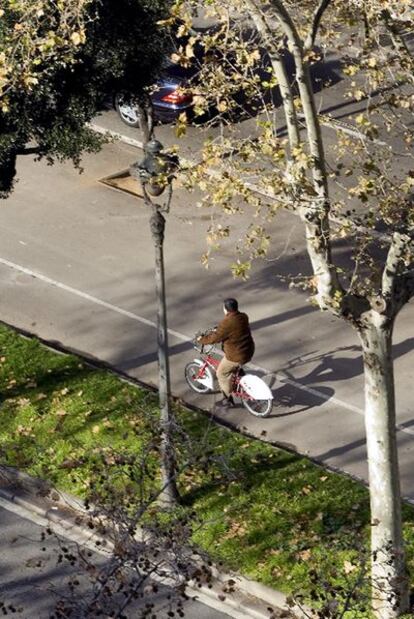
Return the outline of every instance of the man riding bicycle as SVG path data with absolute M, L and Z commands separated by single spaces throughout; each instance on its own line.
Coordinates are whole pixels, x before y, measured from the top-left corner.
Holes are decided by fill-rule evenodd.
M 248 362 L 252 359 L 255 349 L 255 345 L 251 333 L 247 314 L 239 312 L 237 299 L 229 298 L 224 301 L 223 306 L 225 317 L 220 323 L 217 328 L 213 333 L 197 338 L 201 344 L 213 344 L 221 342 L 224 353 L 224 356 L 219 365 L 216 373 L 220 388 L 224 396 L 222 400 L 215 405 L 224 409 L 235 404 L 231 395 L 233 375 L 239 367 Z

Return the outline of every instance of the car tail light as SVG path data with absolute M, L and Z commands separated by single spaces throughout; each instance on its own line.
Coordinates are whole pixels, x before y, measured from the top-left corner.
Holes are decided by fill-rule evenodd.
M 177 104 L 189 103 L 192 99 L 192 95 L 188 93 L 182 92 L 179 91 L 179 90 L 175 90 L 164 96 L 161 100 L 168 103 Z

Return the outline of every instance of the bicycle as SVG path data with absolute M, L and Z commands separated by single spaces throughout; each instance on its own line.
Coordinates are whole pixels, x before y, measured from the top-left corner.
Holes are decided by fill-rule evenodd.
M 241 366 L 235 372 L 233 376 L 232 393 L 232 397 L 240 400 L 242 404 L 248 411 L 251 414 L 258 417 L 265 417 L 270 415 L 273 405 L 273 396 L 271 391 L 267 384 L 259 377 L 255 375 L 246 373 Z M 192 390 L 197 393 L 202 394 L 212 393 L 214 390 L 214 377 L 218 366 L 221 360 L 220 356 L 212 354 L 216 346 L 212 345 L 201 345 L 196 338 L 207 333 L 205 333 L 197 333 L 193 341 L 194 348 L 199 352 L 201 358 L 197 358 L 185 365 L 185 378 L 187 383 Z

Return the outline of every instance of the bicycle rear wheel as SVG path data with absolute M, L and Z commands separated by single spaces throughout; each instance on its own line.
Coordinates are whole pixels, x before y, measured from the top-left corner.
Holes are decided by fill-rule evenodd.
M 192 390 L 198 393 L 207 393 L 212 392 L 208 384 L 213 384 L 213 376 L 211 371 L 209 367 L 205 367 L 201 376 L 199 376 L 200 372 L 200 366 L 195 361 L 188 363 L 185 367 L 185 378 L 187 383 Z
M 248 411 L 251 414 L 258 417 L 264 417 L 269 416 L 271 412 L 273 407 L 273 399 L 265 399 L 261 400 L 252 398 L 247 399 L 245 395 L 242 399 L 242 404 Z

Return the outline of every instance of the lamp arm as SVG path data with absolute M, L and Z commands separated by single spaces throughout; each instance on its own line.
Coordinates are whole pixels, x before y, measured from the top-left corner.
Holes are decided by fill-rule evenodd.
M 164 203 L 160 209 L 161 212 L 167 213 L 169 212 L 172 199 L 173 190 L 172 186 L 172 182 L 169 182 L 166 189 L 167 189 L 167 195 L 166 199 Z

